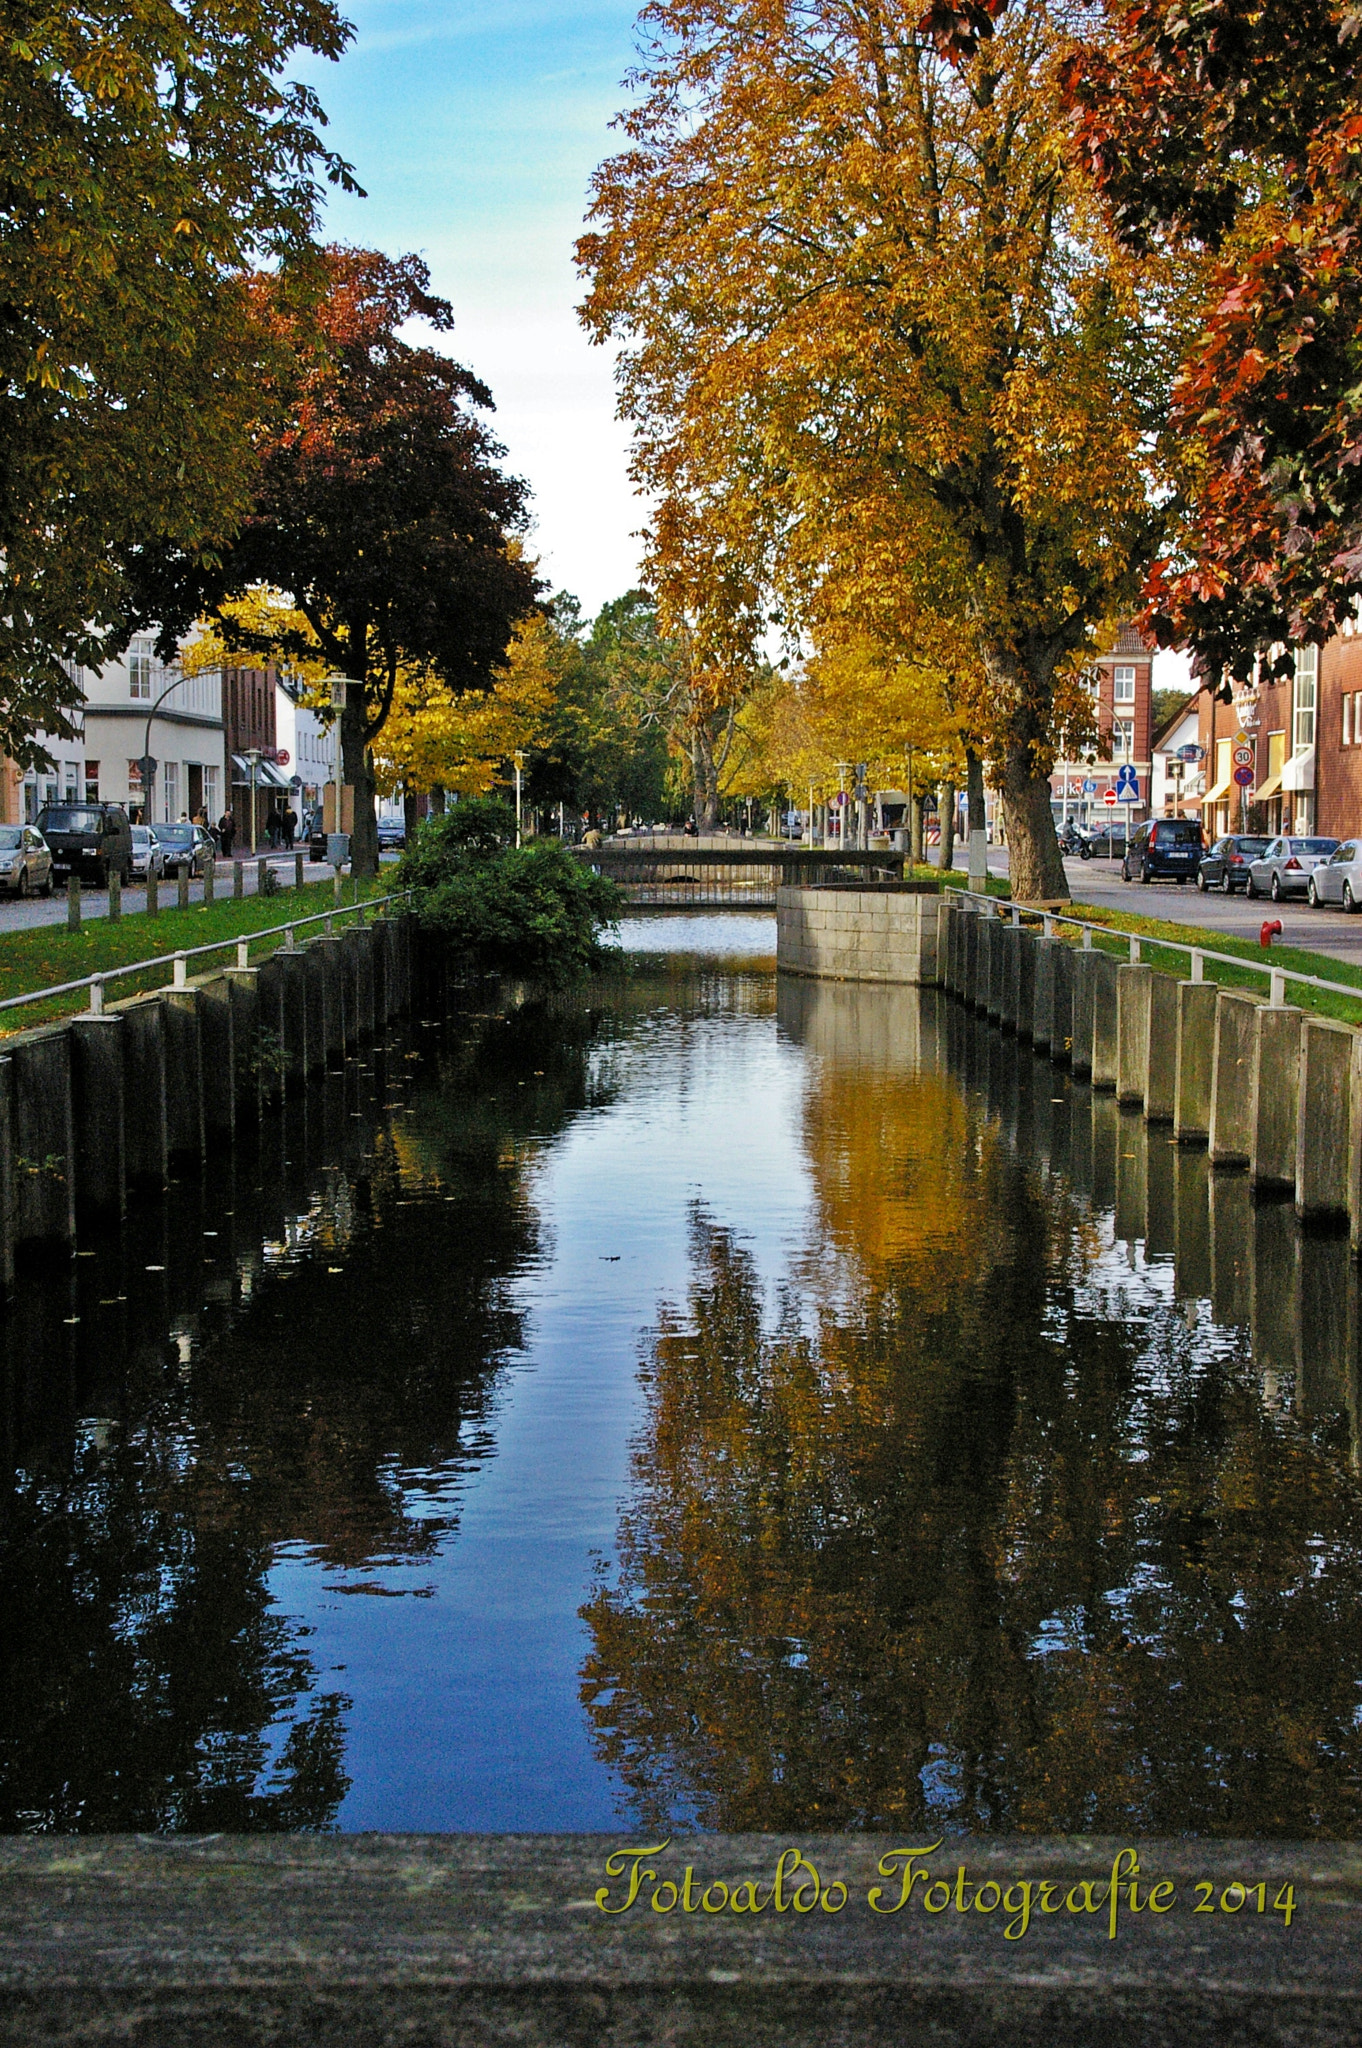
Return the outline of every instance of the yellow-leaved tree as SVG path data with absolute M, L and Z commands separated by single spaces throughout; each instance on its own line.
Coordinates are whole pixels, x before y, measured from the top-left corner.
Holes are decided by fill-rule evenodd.
M 1054 0 L 1020 0 L 991 39 L 958 66 L 943 61 L 904 0 L 656 0 L 643 15 L 648 34 L 638 103 L 623 119 L 629 145 L 596 176 L 593 229 L 578 247 L 591 286 L 583 317 L 597 339 L 617 344 L 621 408 L 633 424 L 635 477 L 663 503 L 684 502 L 715 557 L 726 551 L 775 595 L 786 625 L 812 631 L 853 620 L 890 648 L 894 618 L 945 617 L 985 682 L 971 721 L 1007 802 L 1015 893 L 1032 899 L 1066 894 L 1047 785 L 1073 682 L 1098 637 L 1133 600 L 1161 532 L 1167 393 L 1199 291 L 1194 271 L 1117 253 L 1068 148 L 1057 79 L 1077 12 Z
M 460 795 L 485 794 L 503 779 L 514 753 L 542 745 L 552 727 L 562 685 L 562 637 L 542 613 L 533 613 L 515 628 L 505 664 L 495 671 L 491 690 L 453 698 L 440 680 L 421 670 L 400 670 L 392 707 L 376 751 L 376 779 L 380 789 L 447 790 Z

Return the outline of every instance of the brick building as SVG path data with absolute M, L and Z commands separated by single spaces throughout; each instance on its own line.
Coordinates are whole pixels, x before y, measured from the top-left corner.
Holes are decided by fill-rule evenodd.
M 1081 761 L 1058 764 L 1052 778 L 1052 798 L 1057 812 L 1076 822 L 1092 824 L 1109 815 L 1102 794 L 1114 784 L 1117 766 L 1134 764 L 1138 776 L 1142 802 L 1121 809 L 1117 815 L 1132 824 L 1148 815 L 1153 732 L 1152 721 L 1153 652 L 1131 624 L 1120 628 L 1110 648 L 1095 659 L 1094 709 L 1099 743 Z M 1097 782 L 1096 795 L 1082 793 L 1085 780 Z
M 275 763 L 278 750 L 276 705 L 278 677 L 274 668 L 225 667 L 222 671 L 222 713 L 225 729 L 231 791 L 231 806 L 236 822 L 238 851 L 265 843 L 265 818 L 274 805 L 293 801 L 289 775 Z M 251 793 L 253 781 L 255 793 L 254 831 L 251 816 Z M 251 749 L 260 754 L 252 774 Z

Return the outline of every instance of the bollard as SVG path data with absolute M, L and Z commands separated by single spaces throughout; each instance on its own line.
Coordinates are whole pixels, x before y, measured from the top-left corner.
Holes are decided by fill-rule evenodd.
M 110 921 L 118 921 L 121 917 L 122 876 L 117 869 L 110 871 L 108 895 L 108 917 Z
M 1174 1088 L 1174 1132 L 1178 1144 L 1206 1144 L 1209 1135 L 1217 992 L 1216 984 L 1194 979 L 1177 983 L 1177 1033 Z
M 1355 1033 L 1351 1027 L 1323 1019 L 1307 1018 L 1301 1029 L 1299 1104 L 1297 1122 L 1296 1211 L 1304 1219 L 1327 1218 L 1345 1211 L 1348 1203 L 1351 1072 Z
M 216 859 L 209 859 L 205 865 L 203 877 L 203 902 L 210 905 L 215 899 L 216 867 Z
M 146 881 L 146 898 L 145 902 L 146 914 L 150 916 L 158 914 L 159 906 L 157 876 L 149 865 Z
M 343 877 L 341 868 L 338 864 L 333 870 L 334 896 L 335 905 L 339 908 L 343 901 Z
M 121 1217 L 125 1212 L 125 1090 L 121 1016 L 87 1014 L 72 1020 L 70 1027 L 74 1127 L 78 1133 L 75 1198 L 78 1216 L 106 1214 Z
M 78 876 L 73 873 L 68 877 L 67 894 L 67 931 L 78 932 L 81 927 L 81 886 Z
M 295 888 L 301 890 L 304 886 L 305 854 L 301 851 L 297 851 L 294 856 L 295 868 Z
M 1078 1079 L 1090 1080 L 1092 1075 L 1094 1016 L 1096 990 L 1097 961 L 1101 956 L 1088 947 L 1083 947 L 1075 953 L 1072 1005 L 1071 1048 L 1072 1071 Z
M 235 859 L 233 866 L 233 895 L 235 900 L 241 900 L 244 896 L 244 862 L 240 859 Z
M 71 1041 L 65 1025 L 39 1027 L 6 1041 L 12 1082 L 12 1132 L 14 1175 L 14 1241 L 69 1242 L 74 1235 L 77 1152 L 75 1135 Z
M 235 1130 L 235 1026 L 231 989 L 224 974 L 203 982 L 197 991 L 201 1045 L 202 1113 L 207 1136 L 232 1138 Z
M 200 990 L 184 987 L 163 991 L 160 998 L 166 1046 L 166 1121 L 168 1153 L 173 1157 L 201 1158 L 205 1150 L 205 1080 L 203 1068 L 203 1036 L 201 1028 Z
M 1251 1178 L 1257 1186 L 1295 1188 L 1296 1172 L 1298 1098 L 1299 1094 L 1302 1012 L 1295 1007 L 1260 1005 L 1254 1021 L 1253 1071 L 1251 1085 Z
M 1035 942 L 1034 957 L 1031 1029 L 1032 1044 L 1038 1052 L 1051 1053 L 1054 1045 L 1055 985 L 1055 952 L 1059 942 L 1049 936 L 1043 936 Z
M 126 1170 L 130 1185 L 160 1190 L 168 1180 L 167 1093 L 167 1038 L 163 1008 L 157 996 L 139 996 L 117 1006 L 115 1014 L 121 1017 L 125 1092 L 127 1107 L 125 1139 Z
M 1153 970 L 1144 963 L 1132 963 L 1118 966 L 1116 999 L 1117 1021 L 1117 1099 L 1123 1107 L 1145 1108 L 1151 1026 Z
M 1247 1168 L 1251 1159 L 1251 1119 L 1253 1056 L 1256 1010 L 1261 1006 L 1253 996 L 1221 988 L 1217 991 L 1211 1087 L 1209 1145 L 1212 1167 Z
M 1091 1061 L 1091 1084 L 1095 1090 L 1115 1092 L 1118 1081 L 1118 1004 L 1117 991 L 1118 961 L 1109 953 L 1094 950 L 1092 974 L 1093 1000 Z
M 177 865 L 177 895 L 178 907 L 182 909 L 189 907 L 190 899 L 190 868 L 186 862 L 181 861 Z
M 1174 1122 L 1176 1107 L 1176 1074 L 1178 1031 L 1178 982 L 1171 976 L 1155 970 L 1150 985 L 1150 1002 L 1146 1066 L 1144 1080 L 1144 1114 L 1147 1122 L 1170 1124 Z
M 260 895 L 265 895 L 267 891 L 266 877 L 268 868 L 268 861 L 262 857 L 257 861 L 257 869 L 256 892 Z
M 1024 927 L 1018 934 L 1016 1001 L 1014 1025 L 1018 1038 L 1029 1043 L 1033 1040 L 1035 1005 L 1036 966 L 1039 941 L 1035 931 Z

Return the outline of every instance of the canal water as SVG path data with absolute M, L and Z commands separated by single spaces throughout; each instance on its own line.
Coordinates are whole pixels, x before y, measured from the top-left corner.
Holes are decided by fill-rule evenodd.
M 1301 1234 L 1293 1219 L 938 995 L 776 980 L 767 916 L 634 918 L 619 973 L 545 1000 L 483 988 L 449 1015 L 420 1017 L 293 1103 L 262 1138 L 27 1280 L 5 1314 L 0 1609 L 0 1831 L 280 1829 L 563 1830 L 659 1827 L 1353 1835 L 1362 1817 L 1362 1581 L 1357 1276 L 1342 1240 Z

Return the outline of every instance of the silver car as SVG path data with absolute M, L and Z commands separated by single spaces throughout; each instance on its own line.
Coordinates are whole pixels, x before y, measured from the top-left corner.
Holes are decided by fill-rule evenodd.
M 1250 899 L 1268 894 L 1275 903 L 1290 894 L 1305 895 L 1312 874 L 1331 857 L 1341 843 L 1335 838 L 1282 836 L 1272 840 L 1265 852 L 1250 864 L 1246 892 Z
M 1311 905 L 1340 904 L 1347 913 L 1355 912 L 1362 907 L 1362 841 L 1350 841 L 1340 844 L 1330 858 L 1310 874 L 1307 891 Z
M 164 854 L 158 841 L 151 829 L 144 825 L 133 825 L 132 830 L 132 875 L 136 878 L 145 879 L 149 876 L 161 877 L 165 870 Z
M 0 887 L 19 897 L 35 893 L 50 896 L 52 892 L 52 857 L 43 835 L 33 826 L 0 825 Z

